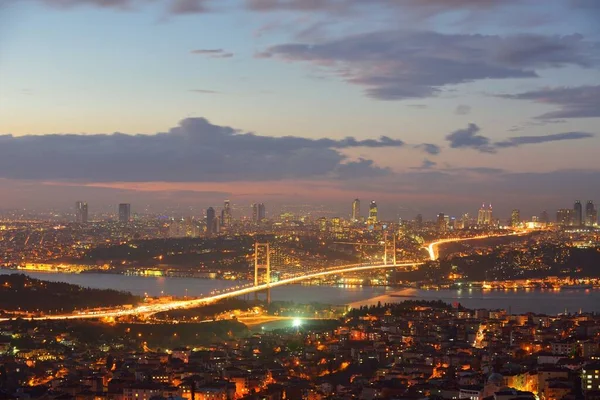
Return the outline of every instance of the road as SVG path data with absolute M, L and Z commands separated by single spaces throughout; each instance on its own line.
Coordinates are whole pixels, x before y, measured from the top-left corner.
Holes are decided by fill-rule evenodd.
M 237 297 L 281 286 L 298 283 L 307 280 L 346 273 L 367 271 L 378 269 L 412 267 L 424 264 L 423 262 L 411 261 L 405 261 L 395 264 L 375 264 L 371 265 L 357 264 L 336 267 L 274 282 L 232 290 L 212 296 L 187 300 L 176 300 L 164 303 L 137 306 L 129 309 L 119 308 L 103 311 L 89 312 L 33 317 L 34 320 L 68 320 L 114 318 L 135 315 L 147 315 L 179 309 L 189 309 L 215 302 L 224 299 Z M 425 247 L 428 251 L 431 260 L 436 260 L 438 256 L 436 249 L 440 244 L 497 237 L 523 234 L 525 232 L 514 232 L 504 235 L 485 235 L 467 238 L 455 238 L 443 239 L 432 243 Z M 3 317 L 0 321 L 4 321 L 8 319 Z
M 428 246 L 424 247 L 428 251 L 430 260 L 433 261 L 437 260 L 439 257 L 439 252 L 437 251 L 437 247 L 442 244 L 457 242 L 475 240 L 485 239 L 497 237 L 518 236 L 523 235 L 529 233 L 528 231 L 520 231 L 516 232 L 512 232 L 508 234 L 488 235 L 482 235 L 473 237 L 465 238 L 456 238 L 442 239 L 435 242 L 430 243 Z

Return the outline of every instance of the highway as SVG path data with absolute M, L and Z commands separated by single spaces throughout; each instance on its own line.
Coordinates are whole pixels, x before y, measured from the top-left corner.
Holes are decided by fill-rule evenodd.
M 102 311 L 85 311 L 68 314 L 39 316 L 32 319 L 37 320 L 62 320 L 93 319 L 114 318 L 135 315 L 147 315 L 179 309 L 188 309 L 193 308 L 229 298 L 237 297 L 281 286 L 298 283 L 307 280 L 340 274 L 390 268 L 414 267 L 425 263 L 416 261 L 405 261 L 394 264 L 374 264 L 370 265 L 358 264 L 340 266 L 281 280 L 267 284 L 263 284 L 255 286 L 249 286 L 206 297 L 186 300 L 174 300 L 170 302 L 139 306 L 131 308 L 118 308 Z M 511 232 L 510 234 L 498 235 L 485 235 L 467 238 L 452 238 L 439 240 L 424 247 L 428 251 L 430 260 L 438 259 L 437 247 L 441 244 L 456 242 L 522 234 L 527 232 Z M 0 318 L 1 322 L 8 318 Z
M 520 231 L 516 232 L 512 232 L 508 234 L 490 235 L 482 235 L 473 237 L 463 238 L 456 238 L 442 239 L 431 243 L 424 248 L 428 251 L 430 260 L 433 261 L 437 260 L 439 258 L 439 254 L 437 250 L 437 247 L 442 244 L 465 241 L 485 239 L 497 237 L 517 236 L 529 233 L 528 231 Z

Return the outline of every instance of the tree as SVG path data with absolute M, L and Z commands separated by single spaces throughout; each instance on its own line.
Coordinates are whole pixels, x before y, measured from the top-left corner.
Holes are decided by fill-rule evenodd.
M 5 386 L 8 379 L 6 367 L 4 365 L 0 365 L 0 387 L 4 387 Z
M 114 363 L 114 358 L 113 356 L 109 354 L 106 359 L 106 368 L 108 371 L 112 370 Z

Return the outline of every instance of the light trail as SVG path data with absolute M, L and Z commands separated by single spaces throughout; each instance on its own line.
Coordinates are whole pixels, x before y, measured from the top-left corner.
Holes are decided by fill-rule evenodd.
M 512 232 L 508 234 L 488 235 L 482 235 L 473 237 L 465 238 L 456 238 L 442 239 L 435 242 L 430 243 L 428 246 L 424 247 L 428 251 L 429 255 L 431 261 L 435 261 L 440 257 L 436 249 L 439 245 L 448 243 L 465 241 L 476 240 L 498 237 L 517 236 L 525 234 L 530 232 L 524 231 L 519 232 Z

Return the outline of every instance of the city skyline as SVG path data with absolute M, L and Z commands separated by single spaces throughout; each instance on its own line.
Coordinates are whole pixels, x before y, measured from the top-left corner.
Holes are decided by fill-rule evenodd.
M 224 200 L 223 205 L 220 209 L 212 206 L 200 208 L 195 211 L 190 209 L 188 213 L 180 213 L 176 212 L 169 215 L 162 215 L 161 219 L 168 216 L 175 220 L 202 216 L 207 222 L 207 226 L 213 227 L 216 234 L 221 227 L 228 228 L 236 221 L 249 220 L 256 224 L 260 223 L 264 220 L 276 220 L 285 215 L 292 215 L 298 218 L 306 216 L 320 217 L 325 214 L 332 218 L 341 218 L 354 223 L 363 223 L 371 225 L 385 221 L 392 222 L 396 219 L 415 222 L 419 226 L 423 221 L 423 214 L 417 214 L 412 217 L 405 217 L 398 215 L 388 218 L 378 218 L 378 207 L 375 200 L 370 201 L 369 210 L 363 215 L 360 208 L 361 200 L 357 198 L 352 201 L 349 213 L 341 212 L 336 214 L 333 210 L 323 210 L 312 209 L 306 205 L 304 209 L 296 213 L 292 212 L 287 209 L 276 209 L 267 217 L 265 203 L 253 203 L 249 205 L 234 204 L 229 200 Z M 550 211 L 554 212 L 554 219 L 550 217 L 548 209 L 543 209 L 539 213 L 530 215 L 522 214 L 520 208 L 513 208 L 508 216 L 494 214 L 492 204 L 483 203 L 477 212 L 470 214 L 467 210 L 455 215 L 440 213 L 433 216 L 431 220 L 439 225 L 441 217 L 447 225 L 451 220 L 459 221 L 464 229 L 468 223 L 480 227 L 491 226 L 497 223 L 514 227 L 518 227 L 522 223 L 530 222 L 546 224 L 551 223 L 576 227 L 594 227 L 599 224 L 597 207 L 593 200 L 586 201 L 585 210 L 580 200 L 575 200 L 573 208 L 561 208 Z M 78 223 L 88 223 L 89 208 L 87 201 L 76 201 L 74 211 L 74 221 Z M 130 221 L 132 217 L 131 204 L 119 203 L 118 211 L 115 215 L 120 222 Z M 149 214 L 148 210 L 142 210 L 141 215 Z M 220 210 L 220 217 L 215 213 Z M 99 215 L 107 215 L 100 211 Z
M 600 92 L 600 31 L 596 25 L 599 9 L 594 0 L 548 0 L 541 16 L 538 3 L 528 0 L 505 1 L 473 0 L 442 2 L 435 0 L 361 3 L 349 0 L 328 0 L 306 3 L 294 1 L 208 0 L 105 1 L 91 0 L 1 0 L 0 75 L 8 77 L 0 91 L 0 209 L 27 208 L 71 208 L 74 200 L 83 198 L 97 206 L 110 208 L 116 198 L 157 208 L 223 204 L 223 199 L 250 204 L 259 199 L 275 209 L 291 202 L 322 204 L 344 211 L 349 198 L 377 199 L 381 216 L 458 215 L 473 208 L 473 202 L 493 201 L 495 212 L 508 216 L 515 207 L 525 216 L 564 208 L 575 199 L 600 199 L 600 171 L 595 162 L 600 141 L 598 129 Z

